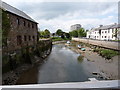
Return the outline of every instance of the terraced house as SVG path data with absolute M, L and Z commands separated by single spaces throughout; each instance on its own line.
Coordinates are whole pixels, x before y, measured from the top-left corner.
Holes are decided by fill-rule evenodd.
M 6 40 L 7 44 L 7 47 L 8 51 L 16 50 L 17 49 L 21 49 L 23 47 L 35 45 L 37 42 L 37 33 L 38 29 L 37 24 L 39 24 L 35 21 L 25 13 L 12 6 L 7 4 L 8 3 L 2 2 L 2 6 L 0 8 L 1 8 L 3 12 L 1 13 L 6 13 L 7 17 L 9 20 L 10 28 L 7 30 L 6 31 L 8 32 Z M 4 21 L 4 18 L 3 19 Z
M 110 25 L 104 25 L 106 26 L 101 25 L 97 28 L 93 28 L 87 32 L 87 38 L 95 39 L 102 40 L 120 40 L 120 32 L 119 34 L 120 30 L 120 24 L 115 23 Z

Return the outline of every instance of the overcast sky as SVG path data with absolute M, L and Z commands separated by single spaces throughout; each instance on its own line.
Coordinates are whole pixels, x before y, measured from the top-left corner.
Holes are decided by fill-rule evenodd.
M 73 0 L 71 3 L 70 0 L 63 0 L 65 1 L 60 0 L 57 2 L 54 1 L 56 0 L 49 0 L 49 3 L 48 0 L 1 0 L 23 11 L 39 23 L 38 26 L 40 29 L 41 30 L 47 29 L 51 31 L 51 32 L 55 32 L 57 29 L 61 29 L 66 32 L 69 32 L 70 30 L 70 26 L 76 24 L 81 24 L 83 28 L 88 29 L 90 29 L 94 27 L 97 27 L 102 24 L 102 25 L 106 25 L 116 23 L 118 22 L 118 1 L 120 0 L 85 0 L 87 1 L 79 0 Z

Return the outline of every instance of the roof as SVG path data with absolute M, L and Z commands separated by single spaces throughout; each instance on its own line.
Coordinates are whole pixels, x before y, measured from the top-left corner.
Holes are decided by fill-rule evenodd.
M 37 23 L 36 21 L 35 21 L 30 17 L 22 11 L 21 11 L 18 9 L 4 2 L 2 2 L 2 5 L 0 7 L 4 10 L 19 16 L 31 21 Z
M 98 28 L 101 29 L 108 29 L 113 27 L 114 26 L 116 25 L 114 24 L 110 25 L 106 25 Z
M 120 28 L 120 24 L 118 24 L 114 23 L 116 24 L 107 25 L 96 28 L 92 28 L 89 32 L 101 30 L 103 30 L 115 28 Z

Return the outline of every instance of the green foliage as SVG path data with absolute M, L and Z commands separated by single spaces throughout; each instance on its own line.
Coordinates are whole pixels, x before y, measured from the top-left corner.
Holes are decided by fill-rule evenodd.
M 10 21 L 6 12 L 4 11 L 2 11 L 2 45 L 5 46 L 7 45 L 7 38 L 10 28 Z
M 100 55 L 106 58 L 106 59 L 110 59 L 114 56 L 118 55 L 118 52 L 113 50 L 101 50 Z
M 85 57 L 81 55 L 79 56 L 78 56 L 77 60 L 79 61 L 77 62 L 82 62 L 84 58 Z
M 71 36 L 76 37 L 78 37 L 78 30 L 74 30 L 70 32 L 69 32 Z
M 110 59 L 115 56 L 119 54 L 117 51 L 105 49 L 96 48 L 92 51 L 96 52 L 100 53 L 98 54 L 100 55 L 106 59 Z
M 57 35 L 60 36 L 64 33 L 63 32 L 61 29 L 58 29 L 56 32 Z
M 39 31 L 39 33 L 40 37 L 49 38 L 50 36 L 50 31 L 46 29 L 43 31 Z
M 52 41 L 59 41 L 66 40 L 70 40 L 70 37 L 69 39 L 67 38 L 56 37 L 52 37 Z
M 78 36 L 81 37 L 86 37 L 86 33 L 84 29 L 85 28 L 82 28 L 78 30 Z
M 85 28 L 82 28 L 78 30 L 74 30 L 68 33 L 70 34 L 70 35 L 74 37 L 86 37 L 86 33 L 84 29 Z
M 70 38 L 70 34 L 69 33 L 65 33 L 66 38 L 70 39 L 68 38 Z

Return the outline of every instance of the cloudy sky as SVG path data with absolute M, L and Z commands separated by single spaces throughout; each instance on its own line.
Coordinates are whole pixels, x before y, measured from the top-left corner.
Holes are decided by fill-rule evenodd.
M 67 0 L 61 1 L 63 0 L 58 0 L 57 2 L 54 0 L 17 0 L 1 0 L 25 12 L 26 13 L 39 23 L 38 25 L 41 31 L 47 29 L 51 31 L 51 32 L 55 32 L 57 29 L 61 29 L 66 32 L 69 32 L 70 30 L 70 26 L 74 24 L 81 24 L 83 28 L 88 29 L 90 29 L 94 27 L 98 27 L 100 24 L 105 25 L 116 23 L 118 22 L 118 1 L 120 0 L 85 0 L 87 1 L 79 0 L 72 0 L 74 1 Z

